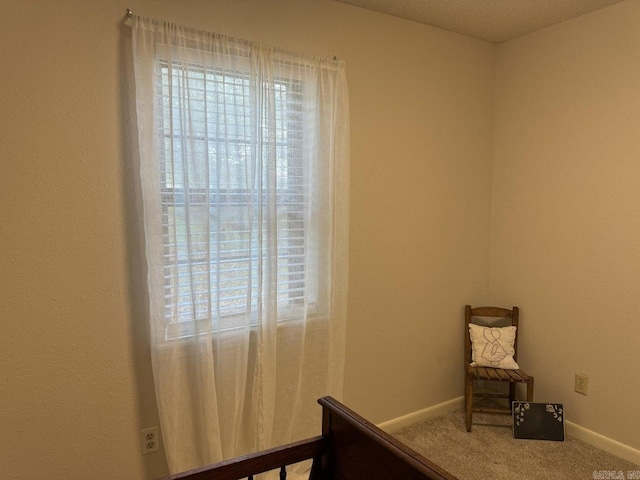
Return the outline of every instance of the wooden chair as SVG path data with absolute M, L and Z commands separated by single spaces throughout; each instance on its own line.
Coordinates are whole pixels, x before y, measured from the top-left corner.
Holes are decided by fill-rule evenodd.
M 500 327 L 512 325 L 516 327 L 513 358 L 517 362 L 517 341 L 519 332 L 518 325 L 519 308 L 514 306 L 511 310 L 495 307 L 484 307 L 472 308 L 468 304 L 465 308 L 465 397 L 466 431 L 471 431 L 473 412 L 496 413 L 511 414 L 512 403 L 516 398 L 516 383 L 523 383 L 527 384 L 527 401 L 533 402 L 534 377 L 527 374 L 520 369 L 514 370 L 486 367 L 472 366 L 472 344 L 468 325 L 472 323 L 485 326 Z M 509 382 L 509 393 L 483 393 L 475 391 L 475 382 L 480 380 L 495 382 Z M 508 399 L 509 404 L 507 408 L 498 407 L 485 407 L 476 405 L 473 398 Z

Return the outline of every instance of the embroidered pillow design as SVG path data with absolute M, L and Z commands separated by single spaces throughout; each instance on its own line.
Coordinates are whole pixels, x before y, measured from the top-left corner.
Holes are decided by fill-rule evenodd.
M 477 366 L 506 369 L 519 369 L 518 365 L 513 358 L 516 326 L 502 327 L 487 327 L 469 323 L 469 329 L 472 345 L 472 366 Z

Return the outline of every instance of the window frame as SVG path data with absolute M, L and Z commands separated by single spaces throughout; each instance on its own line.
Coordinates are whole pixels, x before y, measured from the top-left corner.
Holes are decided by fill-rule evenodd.
M 247 310 L 240 312 L 225 314 L 216 320 L 212 314 L 207 318 L 197 318 L 197 313 L 192 312 L 188 319 L 180 320 L 180 315 L 171 315 L 166 312 L 169 308 L 167 298 L 172 296 L 168 291 L 181 288 L 175 285 L 169 286 L 165 280 L 165 340 L 170 341 L 210 331 L 216 333 L 232 332 L 246 327 L 247 317 Z M 318 316 L 318 269 L 309 265 L 317 264 L 319 253 L 312 239 L 313 235 L 314 223 L 305 218 L 301 220 L 303 233 L 301 237 L 295 237 L 294 240 L 303 239 L 305 252 L 301 256 L 305 258 L 311 258 L 311 264 L 303 263 L 302 280 L 298 280 L 306 283 L 302 289 L 306 288 L 308 300 L 305 305 L 304 297 L 294 298 L 292 303 L 285 307 L 278 302 L 278 324 L 289 322 L 301 317 L 303 310 L 307 315 Z M 165 46 L 166 50 L 162 48 L 158 49 L 154 62 L 154 88 L 162 89 L 161 70 L 164 66 L 167 70 L 166 76 L 172 75 L 169 65 L 173 63 L 192 65 L 205 71 L 210 69 L 214 74 L 217 67 L 210 67 L 202 61 L 202 52 L 193 49 L 193 58 L 186 57 L 182 54 L 178 55 L 173 47 Z M 301 97 L 311 94 L 312 86 L 305 83 L 301 75 L 292 75 L 292 71 L 282 68 L 282 72 L 275 71 L 274 79 L 280 79 L 282 83 L 276 83 L 274 88 L 287 82 L 298 85 L 300 91 L 293 93 Z M 164 201 L 168 197 L 175 197 L 177 192 L 175 177 L 171 188 L 167 187 L 166 168 L 161 167 L 161 184 L 160 193 L 161 209 L 163 217 L 168 214 L 167 209 L 177 204 Z M 305 155 L 301 154 L 297 165 L 292 167 L 290 157 L 286 161 L 286 169 L 299 168 L 303 170 L 302 183 L 294 187 L 301 191 L 292 193 L 287 191 L 283 195 L 296 195 L 304 197 L 311 194 L 304 191 L 307 186 L 304 181 L 309 172 L 304 173 L 309 167 L 306 163 Z M 189 195 L 202 195 L 205 199 L 209 198 L 208 202 L 202 202 L 211 216 L 212 204 L 211 198 L 221 195 L 220 189 L 214 191 L 210 188 L 199 191 L 191 189 Z M 310 134 L 307 130 L 316 126 L 306 126 L 304 120 L 306 116 L 302 111 L 302 119 L 297 121 L 301 124 L 301 138 L 297 140 L 300 148 Z M 207 51 L 206 56 L 209 61 L 222 60 L 223 54 Z M 249 320 L 251 328 L 258 327 L 259 320 L 254 312 Z M 162 145 L 158 146 L 159 160 L 164 163 L 166 151 Z M 164 116 L 156 118 L 159 124 L 157 131 L 163 130 Z M 238 78 L 248 77 L 247 73 L 249 69 L 247 65 L 246 71 L 238 71 Z M 185 185 L 176 195 L 187 195 Z M 246 191 L 237 191 L 235 195 L 246 196 Z M 299 207 L 304 218 L 304 201 Z M 167 264 L 163 256 L 163 267 L 166 272 Z M 155 98 L 164 98 L 162 94 L 157 92 Z M 163 253 L 168 246 L 163 239 Z M 187 264 L 193 264 L 193 259 L 188 257 Z M 215 262 L 210 260 L 207 267 L 210 268 Z M 248 261 L 254 256 L 248 255 L 244 260 Z M 222 67 L 223 75 L 229 74 Z M 288 74 L 286 78 L 282 75 L 285 70 Z M 288 140 L 284 139 L 284 144 L 288 146 Z M 285 117 L 284 124 L 290 123 Z M 162 111 L 162 107 L 158 105 L 158 111 Z M 212 295 L 211 287 L 207 295 Z M 177 249 L 177 245 L 173 243 L 172 247 Z M 206 73 L 203 82 L 207 82 Z M 166 141 L 168 137 L 164 136 L 162 140 Z M 276 205 L 281 205 L 281 201 L 277 201 Z M 290 272 L 289 276 L 298 274 Z M 223 326 L 222 317 L 226 320 Z M 252 140 L 244 140 L 246 144 Z M 166 54 L 171 49 L 171 55 Z M 205 143 L 210 139 L 204 138 Z M 276 140 L 276 149 L 279 144 Z M 277 197 L 281 196 L 278 190 Z M 163 235 L 165 226 L 163 222 Z M 282 66 L 287 66 L 285 61 Z M 251 281 L 250 277 L 244 277 Z

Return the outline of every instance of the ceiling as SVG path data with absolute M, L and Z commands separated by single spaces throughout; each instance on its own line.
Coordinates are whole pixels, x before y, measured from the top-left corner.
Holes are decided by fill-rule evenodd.
M 335 0 L 340 2 L 410 20 L 492 42 L 500 43 L 534 31 L 625 0 Z

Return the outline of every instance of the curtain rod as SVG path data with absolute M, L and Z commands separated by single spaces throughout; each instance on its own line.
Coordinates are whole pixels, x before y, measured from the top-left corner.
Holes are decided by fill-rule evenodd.
M 126 11 L 126 17 L 128 18 L 130 18 L 134 15 L 131 9 L 127 8 Z M 333 56 L 333 60 L 336 61 L 338 60 L 338 58 L 337 56 Z

